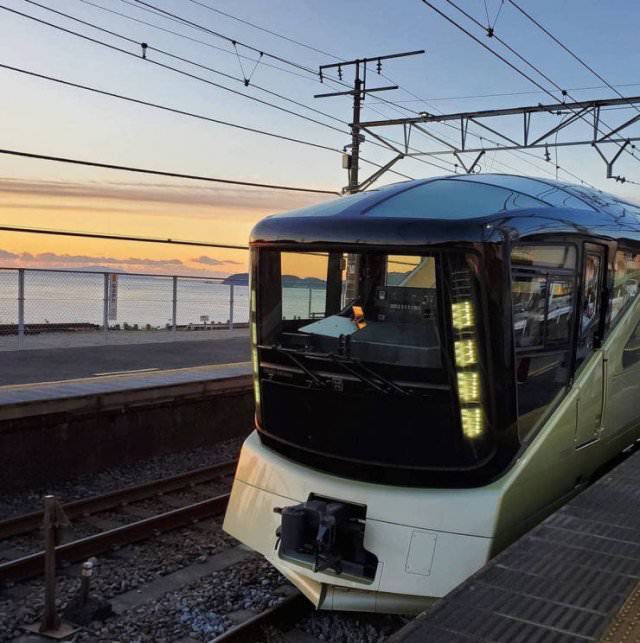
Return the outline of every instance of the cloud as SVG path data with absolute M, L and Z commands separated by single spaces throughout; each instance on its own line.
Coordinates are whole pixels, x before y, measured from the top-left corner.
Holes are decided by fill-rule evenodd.
M 193 262 L 211 266 L 215 266 L 227 264 L 233 264 L 240 265 L 244 262 L 242 262 L 231 260 L 220 260 L 203 255 L 203 256 L 198 257 L 190 259 Z
M 118 258 L 106 256 L 74 255 L 47 252 L 34 255 L 29 255 L 29 253 L 23 253 L 20 258 L 30 259 L 38 262 L 45 263 L 84 264 L 120 265 L 155 266 L 182 266 L 183 262 L 179 259 L 164 259 L 158 260 L 146 258 Z
M 260 211 L 265 214 L 297 208 L 327 200 L 331 195 L 303 193 L 256 188 L 213 187 L 194 184 L 189 186 L 164 183 L 124 183 L 73 182 L 0 178 L 0 196 L 27 196 L 34 207 L 39 207 L 36 198 L 58 198 L 65 199 L 70 208 L 75 208 L 71 201 L 100 199 L 132 202 L 132 206 L 142 203 L 178 204 L 182 206 L 208 206 L 231 209 L 251 209 Z M 16 208 L 15 203 L 0 203 L 0 208 Z
M 86 255 L 60 254 L 53 252 L 45 252 L 34 254 L 27 252 L 16 253 L 5 249 L 0 248 L 0 264 L 14 268 L 22 267 L 27 268 L 32 267 L 56 269 L 77 269 L 110 270 L 128 272 L 140 272 L 145 271 L 186 276 L 224 276 L 228 273 L 212 272 L 210 267 L 229 265 L 245 265 L 240 261 L 218 259 L 204 255 L 184 261 L 177 258 L 157 259 L 141 257 L 130 257 L 122 258 L 100 255 Z M 190 264 L 201 264 L 203 268 L 194 268 Z

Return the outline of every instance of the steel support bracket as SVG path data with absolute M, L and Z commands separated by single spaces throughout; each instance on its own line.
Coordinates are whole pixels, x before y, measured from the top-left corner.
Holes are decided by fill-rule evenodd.
M 485 153 L 485 150 L 481 150 L 477 155 L 471 165 L 467 166 L 464 160 L 461 156 L 458 151 L 454 151 L 453 153 L 460 163 L 467 174 L 474 173 L 475 169 L 478 165 L 479 161 Z
M 628 138 L 620 147 L 617 153 L 613 156 L 611 160 L 607 158 L 598 146 L 596 142 L 592 144 L 598 153 L 605 163 L 607 171 L 606 172 L 606 178 L 613 178 L 613 168 L 614 164 L 630 142 Z
M 405 155 L 401 153 L 398 153 L 397 156 L 392 159 L 363 181 L 358 185 L 358 192 L 365 190 L 369 187 L 398 161 L 405 157 Z

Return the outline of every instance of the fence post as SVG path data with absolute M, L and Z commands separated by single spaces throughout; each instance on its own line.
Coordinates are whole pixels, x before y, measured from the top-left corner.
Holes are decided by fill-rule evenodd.
M 234 285 L 232 282 L 230 285 L 229 302 L 230 306 L 229 315 L 229 329 L 233 329 L 233 325 L 234 303 Z
M 177 292 L 178 292 L 177 288 L 178 280 L 177 276 L 173 276 L 172 280 L 173 280 L 172 310 L 172 332 L 175 334 L 177 330 Z
M 108 321 L 109 311 L 109 273 L 104 273 L 103 301 L 103 325 L 104 343 L 107 344 L 108 338 L 108 327 L 109 319 Z
M 312 307 L 312 290 L 313 289 L 309 288 L 308 301 L 308 319 L 311 319 Z
M 18 305 L 18 346 L 23 347 L 25 329 L 24 320 L 24 316 L 25 290 L 24 285 L 25 269 L 18 269 L 18 297 L 17 301 Z

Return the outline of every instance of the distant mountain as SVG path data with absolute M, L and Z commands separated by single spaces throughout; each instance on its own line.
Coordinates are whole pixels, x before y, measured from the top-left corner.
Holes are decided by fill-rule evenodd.
M 282 275 L 282 286 L 289 287 L 312 288 L 321 289 L 326 287 L 326 281 L 313 277 L 301 278 L 294 275 Z
M 239 285 L 248 286 L 249 282 L 249 277 L 248 273 L 236 273 L 226 277 L 221 283 L 228 285 L 234 284 L 232 285 Z
M 303 288 L 324 289 L 326 286 L 326 282 L 321 279 L 313 277 L 301 278 L 294 275 L 282 275 L 282 283 L 284 287 L 293 288 Z M 237 273 L 227 276 L 222 283 L 228 285 L 248 285 L 249 281 L 249 277 L 248 273 Z

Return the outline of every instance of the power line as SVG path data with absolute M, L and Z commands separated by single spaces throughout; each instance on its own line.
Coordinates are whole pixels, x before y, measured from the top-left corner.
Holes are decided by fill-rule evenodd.
M 177 14 L 169 12 L 141 0 L 135 0 L 135 2 L 145 6 L 140 8 L 146 8 L 146 10 L 163 17 L 188 26 L 192 28 L 197 29 L 223 39 L 234 44 L 240 44 L 256 52 L 263 53 L 263 50 L 241 42 L 197 23 L 187 19 Z M 292 65 L 307 71 L 315 77 L 317 78 L 317 73 L 313 70 L 288 60 L 279 56 L 277 58 L 283 62 L 287 62 Z M 427 161 L 424 159 L 415 159 L 444 171 L 449 171 L 448 169 L 432 162 Z M 309 110 L 315 111 L 342 123 L 345 123 L 337 118 L 304 105 L 301 105 Z M 325 76 L 328 80 L 342 86 L 348 86 L 347 84 L 330 76 Z M 284 36 L 281 36 L 285 39 L 296 43 L 297 44 L 314 50 L 319 51 L 312 47 Z M 401 144 L 390 139 L 384 139 L 399 146 Z M 127 0 L 121 0 L 130 5 L 137 6 Z M 386 101 L 382 100 L 385 102 L 396 107 L 391 101 Z M 371 143 L 379 147 L 381 146 L 374 141 Z M 402 108 L 411 113 L 415 112 L 412 110 L 406 110 L 406 108 Z M 335 55 L 327 54 L 334 58 L 338 58 Z M 256 25 L 251 24 L 257 28 L 261 28 Z M 218 11 L 209 7 L 213 11 Z M 264 30 L 271 33 L 270 30 Z M 207 5 L 203 5 L 202 6 L 207 7 Z M 31 1 L 33 0 L 26 0 Z M 87 0 L 80 0 L 85 1 Z M 413 151 L 420 151 L 416 150 Z
M 200 6 L 208 10 L 232 19 L 274 36 L 291 43 L 302 47 L 322 55 L 337 59 L 339 59 L 339 57 L 335 55 L 292 38 L 258 25 L 250 21 L 243 19 L 221 10 L 210 6 L 206 3 L 195 0 L 188 0 L 193 4 Z
M 331 125 L 275 104 L 230 88 L 200 76 L 149 58 L 144 58 L 145 62 L 151 63 L 164 69 L 170 70 L 179 74 L 221 89 L 271 107 L 346 135 L 346 132 Z M 111 44 L 25 13 L 0 5 L 0 8 L 15 14 L 63 32 L 133 57 L 139 60 L 142 59 L 139 55 Z M 436 163 L 421 158 L 422 162 L 447 172 L 449 170 Z M 41 5 L 37 5 L 46 9 L 80 22 L 86 22 Z M 409 179 L 413 178 L 396 170 L 389 170 L 394 174 Z M 377 167 L 381 167 L 381 164 L 360 157 L 363 161 Z M 89 25 L 117 36 L 120 34 L 86 23 Z M 373 141 L 374 145 L 385 148 L 383 144 Z M 31 0 L 24 0 L 33 4 L 39 4 Z M 134 43 L 140 45 L 137 41 L 130 39 Z M 314 109 L 304 105 L 308 109 Z M 120 36 L 126 39 L 128 37 Z M 193 63 L 200 66 L 199 63 Z
M 332 58 L 339 59 L 340 57 L 334 54 L 312 46 L 308 44 L 273 31 L 250 21 L 240 18 L 222 10 L 212 7 L 205 3 L 198 0 L 188 0 L 193 4 L 200 6 L 210 11 L 237 21 L 274 36 L 309 50 Z M 553 175 L 554 174 L 527 159 L 520 159 L 515 152 L 508 152 L 519 160 L 522 160 L 540 171 Z M 386 104 L 398 109 L 398 103 L 403 101 L 395 101 L 384 99 L 375 102 L 375 104 Z M 427 104 L 427 100 L 419 97 L 409 90 L 403 89 L 410 95 L 416 96 L 417 101 Z M 584 181 L 571 172 L 559 166 L 558 169 L 583 182 Z M 501 161 L 495 161 L 504 167 L 513 170 L 514 168 Z M 485 137 L 481 137 L 473 131 L 469 131 L 470 134 L 491 141 L 491 139 Z M 532 154 L 524 152 L 519 153 L 528 156 L 533 156 Z M 393 82 L 389 77 L 382 74 L 382 76 Z M 519 92 L 521 94 L 530 93 L 532 92 Z M 472 98 L 479 98 L 485 96 L 476 96 Z M 508 95 L 518 95 L 515 92 Z M 369 102 L 368 107 L 373 103 Z M 444 124 L 453 127 L 448 124 Z
M 130 43 L 180 61 L 219 75 L 231 80 L 245 84 L 245 79 L 240 78 L 190 59 L 178 55 L 140 42 L 132 38 L 60 11 L 39 3 L 34 0 L 23 0 L 26 2 L 63 17 L 74 21 Z M 278 93 L 258 85 L 252 84 L 254 88 L 281 99 L 319 114 L 325 117 L 341 122 L 338 118 Z M 320 125 L 331 128 L 340 133 L 346 133 L 341 130 L 330 125 L 270 103 L 264 103 Z M 215 85 L 235 93 L 262 102 L 256 98 L 221 85 Z M 138 58 L 139 57 L 131 52 L 126 52 Z M 110 46 L 106 43 L 95 41 L 105 45 Z M 121 51 L 126 51 L 119 48 L 115 48 Z M 77 32 L 70 32 L 77 35 Z M 58 28 L 56 25 L 50 25 Z M 168 67 L 174 70 L 176 68 Z
M 340 59 L 335 54 L 319 49 L 308 44 L 281 34 L 274 32 L 255 23 L 238 17 L 231 14 L 210 6 L 198 0 L 188 0 L 194 4 L 200 6 L 212 12 L 222 15 L 289 42 L 312 51 L 337 59 Z M 539 170 L 547 173 L 553 176 L 553 173 L 526 159 L 521 159 L 525 162 Z M 383 98 L 381 101 L 376 101 L 376 104 L 380 103 L 390 105 L 398 110 L 397 101 L 391 101 Z M 514 170 L 513 167 L 501 161 L 496 162 L 510 170 Z M 491 141 L 491 139 L 479 135 L 472 131 L 468 132 L 480 138 Z M 581 181 L 581 179 L 572 173 L 558 166 L 563 171 Z M 408 94 L 416 96 L 413 93 L 405 89 Z M 426 103 L 426 100 L 418 98 L 420 102 Z M 515 153 L 510 152 L 516 158 L 520 159 Z M 388 76 L 381 75 L 390 80 Z M 528 156 L 534 155 L 521 153 Z M 412 113 L 414 110 L 406 110 Z M 132 4 L 130 1 L 126 4 Z M 192 26 L 196 26 L 195 22 Z M 449 124 L 444 124 L 451 127 Z
M 235 46 L 239 45 L 260 55 L 266 56 L 283 63 L 297 68 L 310 73 L 315 73 L 314 70 L 270 52 L 260 49 L 236 39 L 225 35 L 198 24 L 171 12 L 165 10 L 143 0 L 134 0 L 138 4 L 144 6 L 156 12 L 173 18 L 185 24 L 187 24 L 229 42 Z
M 492 37 L 523 62 L 556 88 L 561 93 L 563 97 L 567 96 L 572 100 L 576 101 L 566 90 L 561 87 L 535 65 L 526 58 L 520 54 L 511 46 L 493 32 Z M 458 6 L 453 0 L 447 0 L 445 1 L 461 13 L 482 29 L 486 29 L 479 21 L 466 11 Z M 601 123 L 610 130 L 613 130 L 604 120 L 600 119 Z M 545 90 L 547 94 L 556 100 L 558 100 L 551 91 Z M 639 160 L 632 152 L 626 150 L 634 159 Z M 580 118 L 589 124 L 586 118 L 582 117 Z M 489 48 L 496 56 L 497 54 L 495 51 Z M 623 98 L 625 97 L 618 92 L 619 96 Z M 598 124 L 597 131 L 601 131 Z M 619 144 L 619 148 L 624 149 Z
M 334 54 L 319 49 L 295 39 L 277 33 L 249 21 L 244 20 L 233 15 L 215 8 L 209 6 L 196 0 L 189 0 L 194 4 L 201 6 L 211 11 L 225 16 L 243 23 L 270 34 L 297 45 L 321 54 L 329 56 L 338 59 L 339 57 Z M 154 14 L 181 24 L 185 24 L 182 18 L 173 14 L 164 15 L 153 10 L 142 7 L 138 7 Z M 385 99 L 381 99 L 380 102 L 389 105 L 398 111 L 403 110 L 414 114 L 414 110 L 409 110 L 401 106 L 398 106 L 396 102 Z M 188 22 L 187 26 L 205 31 L 206 33 L 207 29 L 196 23 L 189 21 Z M 496 162 L 510 170 L 514 170 L 514 168 L 501 161 Z M 136 6 L 134 3 L 128 0 L 121 0 L 130 6 Z M 430 163 L 439 169 L 447 171 L 447 169 L 436 164 Z M 524 158 L 525 162 L 539 169 L 536 165 Z M 469 133 L 480 138 L 484 138 L 470 130 Z M 408 94 L 417 97 L 414 93 L 404 89 Z M 337 83 L 337 84 L 344 85 L 344 83 L 340 83 L 332 78 L 330 79 Z M 316 73 L 313 69 L 309 71 L 316 77 Z M 390 139 L 385 139 L 398 145 L 400 144 Z M 385 78 L 391 81 L 388 76 L 381 74 Z M 380 114 L 381 114 L 377 109 L 370 108 Z M 418 97 L 419 100 L 424 103 L 427 102 Z M 444 124 L 448 127 L 456 128 L 448 124 Z M 513 152 L 512 155 L 518 158 Z M 418 160 L 424 161 L 424 159 L 415 159 Z M 86 2 L 89 0 L 82 0 L 81 1 Z M 130 19 L 137 20 L 135 17 Z M 155 26 L 154 24 L 149 26 Z M 486 140 L 490 140 L 485 138 Z M 373 141 L 374 145 L 375 141 Z
M 499 53 L 484 43 L 468 30 L 442 11 L 436 7 L 428 0 L 421 0 L 421 2 L 430 8 L 485 49 L 491 53 L 520 75 L 540 89 L 555 100 L 558 100 L 554 94 Z M 494 37 L 500 42 L 511 51 L 512 51 L 528 65 L 540 73 L 543 77 L 548 78 L 534 66 L 516 52 L 500 39 L 495 36 Z M 450 0 L 445 0 L 450 4 L 473 21 L 484 29 L 484 26 L 474 18 L 458 7 Z M 637 160 L 638 160 L 632 152 L 628 152 Z M 567 91 L 560 89 L 564 95 Z M 603 122 L 608 128 L 609 126 Z M 584 120 L 584 117 L 580 117 Z
M 102 233 L 93 233 L 76 231 L 60 230 L 27 227 L 9 226 L 1 225 L 0 231 L 22 233 L 75 237 L 124 241 L 141 242 L 146 243 L 180 245 L 223 249 L 242 250 L 248 250 L 247 246 L 228 244 L 220 244 L 205 242 L 181 240 L 168 238 L 166 239 L 159 238 L 117 235 Z
M 624 97 L 619 91 L 594 69 L 543 26 L 513 0 L 509 0 L 510 3 L 544 33 L 549 37 L 566 52 L 602 82 L 610 89 L 616 93 L 620 97 Z M 637 107 L 634 106 L 637 111 L 640 111 Z
M 236 56 L 236 53 L 224 48 L 177 31 L 172 30 L 131 15 L 103 6 L 89 0 L 77 0 L 82 3 L 108 13 L 119 16 L 123 18 L 184 39 L 196 43 L 232 56 Z M 306 80 L 313 80 L 308 76 L 297 72 L 265 61 L 261 61 L 260 65 L 277 70 L 281 72 L 293 75 Z M 239 57 L 255 64 L 259 59 L 250 57 L 240 53 Z M 132 6 L 137 6 L 132 3 L 126 2 Z M 148 10 L 140 7 L 135 7 L 139 9 Z
M 334 152 L 341 153 L 340 149 L 309 141 L 269 131 L 242 125 L 218 119 L 201 114 L 148 101 L 100 89 L 90 86 L 20 68 L 0 63 L 0 68 L 23 74 L 40 79 L 49 81 L 73 88 L 80 89 L 94 93 L 169 112 L 249 132 L 316 148 Z
M 84 160 L 5 149 L 0 149 L 0 154 L 78 165 L 121 171 L 184 179 L 227 184 L 278 190 L 321 194 L 340 195 L 334 191 L 290 186 L 260 183 L 218 178 L 159 170 L 120 165 L 101 162 Z
M 502 97 L 509 97 L 523 95 L 538 95 L 545 92 L 530 90 L 532 91 L 524 91 L 504 92 L 484 94 L 468 95 L 441 97 L 431 97 L 427 99 L 420 98 L 412 99 L 403 99 L 394 101 L 397 103 L 425 103 L 429 101 L 433 102 L 444 101 L 463 100 L 485 98 Z M 565 91 L 583 91 L 599 89 L 606 89 L 609 85 L 598 85 L 594 86 L 569 88 Z M 640 86 L 640 83 L 626 83 L 622 84 L 618 84 L 612 87 L 635 87 Z M 377 101 L 370 101 L 369 106 L 373 103 L 377 103 Z

